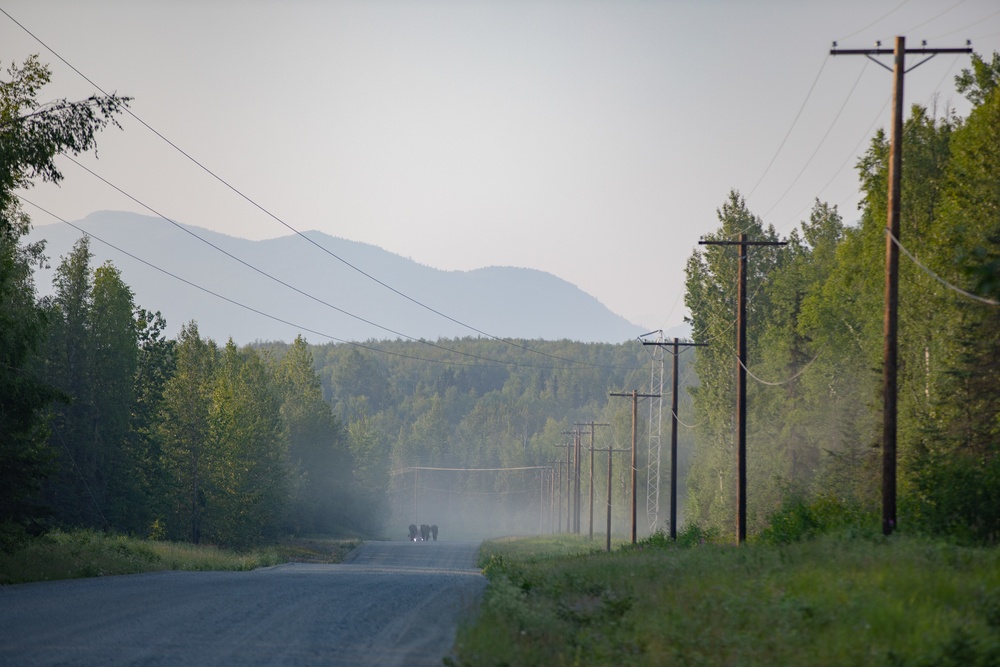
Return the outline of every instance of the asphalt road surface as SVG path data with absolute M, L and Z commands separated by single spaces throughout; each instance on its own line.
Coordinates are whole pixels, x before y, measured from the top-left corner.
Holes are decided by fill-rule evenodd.
M 369 542 L 352 552 L 344 565 L 288 564 L 246 572 L 167 572 L 15 585 L 0 588 L 0 665 L 322 665 L 405 666 L 440 665 L 451 650 L 458 622 L 476 608 L 486 580 L 475 566 L 478 542 Z

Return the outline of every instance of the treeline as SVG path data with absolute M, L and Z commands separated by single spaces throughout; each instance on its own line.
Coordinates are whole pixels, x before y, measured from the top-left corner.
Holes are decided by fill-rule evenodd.
M 957 78 L 958 88 L 975 106 L 966 120 L 913 105 L 904 127 L 899 317 L 898 466 L 900 522 L 909 527 L 994 544 L 1000 537 L 1000 240 L 1000 55 L 990 62 L 974 56 L 973 67 Z M 888 140 L 880 131 L 857 164 L 863 198 L 860 225 L 846 226 L 836 208 L 817 201 L 808 220 L 785 238 L 788 246 L 748 248 L 748 388 L 748 510 L 751 529 L 759 528 L 789 493 L 838 502 L 877 514 L 880 504 L 882 319 L 886 241 Z M 698 350 L 697 373 L 702 383 L 693 396 L 699 428 L 689 478 L 688 517 L 730 535 L 733 531 L 736 486 L 733 449 L 735 370 L 734 321 L 738 252 L 733 246 L 708 246 L 693 253 L 686 266 L 687 300 L 695 339 L 712 345 Z M 720 226 L 709 240 L 732 239 L 742 232 L 753 240 L 778 241 L 777 231 L 749 210 L 741 194 L 732 191 L 718 211 Z
M 39 493 L 24 499 L 23 515 L 48 524 L 101 528 L 141 535 L 243 547 L 290 533 L 361 534 L 377 530 L 377 519 L 358 501 L 357 484 L 346 430 L 325 401 L 307 344 L 299 337 L 280 359 L 230 342 L 223 346 L 200 336 L 195 322 L 184 326 L 175 341 L 165 339 L 163 317 L 136 306 L 130 289 L 110 262 L 92 269 L 88 238 L 84 236 L 55 269 L 54 294 L 37 305 L 46 324 L 39 352 L 26 370 L 56 393 L 45 424 L 50 467 L 41 471 Z
M 437 341 L 369 341 L 362 345 L 326 344 L 311 347 L 325 395 L 340 420 L 347 425 L 358 470 L 376 502 L 385 502 L 390 534 L 403 536 L 415 504 L 423 506 L 435 522 L 444 522 L 444 504 L 451 504 L 449 530 L 457 523 L 484 522 L 496 530 L 539 529 L 539 513 L 550 511 L 548 496 L 539 508 L 538 489 L 551 483 L 548 472 L 474 474 L 461 471 L 425 471 L 418 490 L 412 467 L 459 469 L 511 469 L 536 466 L 555 467 L 566 459 L 565 444 L 574 440 L 570 432 L 591 421 L 607 425 L 596 429 L 595 444 L 600 449 L 629 447 L 631 430 L 631 402 L 609 396 L 610 392 L 635 389 L 648 393 L 653 365 L 652 353 L 637 341 L 614 344 L 469 338 Z M 615 511 L 618 522 L 626 512 L 624 500 L 631 494 L 626 459 L 616 455 Z M 639 420 L 640 494 L 646 494 L 649 405 L 644 402 Z M 669 395 L 664 395 L 662 442 L 669 446 Z M 679 372 L 685 390 L 695 379 L 683 354 Z M 595 473 L 601 495 L 607 483 L 603 457 Z M 669 480 L 669 449 L 663 449 L 661 477 Z M 668 494 L 663 492 L 659 504 L 661 522 L 668 512 Z M 515 512 L 534 518 L 529 526 L 516 524 Z M 284 344 L 264 346 L 274 357 L 283 354 Z M 681 443 L 686 457 L 689 434 L 685 431 Z M 584 446 L 590 447 L 589 429 L 585 428 Z M 589 472 L 584 464 L 583 484 L 589 484 Z M 670 379 L 667 375 L 665 391 L 669 392 Z
M 396 341 L 310 346 L 304 341 L 240 347 L 203 338 L 192 321 L 173 340 L 165 338 L 163 317 L 137 304 L 124 276 L 110 263 L 94 268 L 87 236 L 56 266 L 53 296 L 37 300 L 34 270 L 46 262 L 43 244 L 23 245 L 30 223 L 16 192 L 39 178 L 57 183 L 62 177 L 53 159 L 61 152 L 78 153 L 94 148 L 96 133 L 114 122 L 129 99 L 111 96 L 41 105 L 36 98 L 50 73 L 34 56 L 12 68 L 0 91 L 0 428 L 0 522 L 8 535 L 57 527 L 85 527 L 241 547 L 290 533 L 383 534 L 395 508 L 390 504 L 401 481 L 399 471 L 416 466 L 489 467 L 548 465 L 565 454 L 566 431 L 582 420 L 617 421 L 616 433 L 630 433 L 626 403 L 608 403 L 610 389 L 645 388 L 649 377 L 649 355 L 639 344 L 585 345 L 564 341 Z M 460 491 L 486 498 L 511 481 L 493 478 L 464 483 Z
M 46 421 L 51 467 L 38 477 L 39 492 L 27 498 L 23 516 L 46 526 L 82 526 L 171 539 L 244 547 L 292 533 L 388 535 L 410 508 L 411 493 L 405 490 L 403 509 L 391 505 L 403 482 L 393 474 L 410 467 L 495 468 L 547 465 L 564 457 L 567 432 L 583 421 L 613 419 L 619 438 L 627 438 L 631 428 L 629 405 L 610 402 L 609 390 L 627 387 L 648 390 L 651 356 L 640 344 L 582 344 L 569 341 L 502 341 L 477 339 L 309 345 L 300 337 L 292 344 L 221 345 L 200 336 L 195 322 L 185 325 L 175 340 L 164 337 L 164 318 L 135 305 L 132 292 L 111 262 L 92 268 L 89 237 L 83 236 L 56 267 L 53 295 L 37 304 L 45 326 L 39 351 L 26 370 L 56 393 Z M 500 496 L 499 485 L 536 488 L 536 481 L 491 477 L 440 481 L 469 501 L 485 494 Z M 599 447 L 614 437 L 600 432 Z
M 163 318 L 136 305 L 131 291 L 114 265 L 92 266 L 88 239 L 84 236 L 56 268 L 53 297 L 37 300 L 33 272 L 47 261 L 42 244 L 22 244 L 31 225 L 16 191 L 29 189 L 34 178 L 58 183 L 63 177 L 53 159 L 60 153 L 78 154 L 95 148 L 97 133 L 115 122 L 130 99 L 116 96 L 95 96 L 83 101 L 38 102 L 38 93 L 49 80 L 49 70 L 34 56 L 10 67 L 0 90 L 0 459 L 0 547 L 30 532 L 58 526 L 86 527 L 242 547 L 285 533 L 371 533 L 378 530 L 379 516 L 362 502 L 346 430 L 327 405 L 305 341 L 297 340 L 280 360 L 231 343 L 221 346 L 200 336 L 194 323 L 184 327 L 176 340 L 165 340 Z

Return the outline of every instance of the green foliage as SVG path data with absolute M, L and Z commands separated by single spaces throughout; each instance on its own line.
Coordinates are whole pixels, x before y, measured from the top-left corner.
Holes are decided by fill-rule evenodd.
M 35 355 L 44 336 L 45 312 L 37 306 L 32 270 L 44 260 L 42 244 L 22 246 L 20 242 L 30 228 L 30 220 L 20 209 L 14 190 L 30 187 L 32 177 L 57 183 L 62 178 L 53 158 L 64 151 L 75 154 L 94 148 L 96 133 L 111 122 L 128 98 L 93 97 L 83 102 L 58 101 L 43 106 L 36 97 L 49 79 L 49 70 L 32 55 L 19 67 L 13 63 L 7 70 L 8 79 L 0 81 L 0 435 L 0 522 L 25 522 L 37 519 L 41 512 L 33 497 L 45 476 L 52 471 L 53 452 L 44 444 L 48 434 L 47 409 L 59 395 L 37 366 Z
M 280 403 L 267 368 L 256 351 L 251 348 L 239 350 L 231 340 L 220 355 L 212 385 L 207 426 L 207 463 L 203 480 L 204 500 L 203 538 L 212 543 L 238 548 L 245 548 L 276 536 L 287 495 L 288 462 L 287 441 L 280 414 Z
M 918 528 L 927 533 L 953 540 L 959 543 L 997 546 L 1000 542 L 1000 456 L 985 460 L 966 454 L 957 456 L 930 456 L 920 463 L 915 478 L 915 492 L 909 499 L 908 507 Z
M 782 507 L 768 518 L 768 524 L 755 539 L 764 544 L 777 545 L 788 544 L 828 534 L 849 531 L 856 535 L 876 536 L 879 530 L 879 517 L 867 511 L 855 502 L 842 500 L 831 495 L 821 495 L 810 500 L 798 493 L 788 493 Z
M 176 370 L 164 387 L 159 424 L 159 438 L 165 475 L 166 534 L 175 539 L 187 536 L 194 544 L 204 541 L 240 548 L 260 543 L 263 539 L 275 537 L 282 521 L 289 492 L 288 434 L 281 416 L 281 399 L 271 370 L 253 348 L 237 349 L 231 340 L 221 352 L 212 340 L 202 340 L 194 323 L 182 328 L 176 351 Z
M 479 616 L 459 632 L 456 647 L 459 665 L 537 664 L 636 665 L 681 664 L 822 665 L 950 665 L 965 657 L 972 664 L 990 664 L 996 653 L 1000 592 L 1000 555 L 995 550 L 965 549 L 933 542 L 901 538 L 891 540 L 847 539 L 842 534 L 783 546 L 750 545 L 739 548 L 708 543 L 696 549 L 652 548 L 546 557 L 527 549 L 520 552 L 507 543 L 488 545 L 495 566 Z
M 16 548 L 0 552 L 0 585 L 48 580 L 116 575 L 165 570 L 234 570 L 243 571 L 276 564 L 284 561 L 272 550 L 237 553 L 209 547 L 137 539 L 120 535 L 102 533 L 89 530 L 53 531 L 44 536 L 22 541 Z
M 967 99 L 977 106 L 981 105 L 988 96 L 1000 86 L 1000 54 L 994 51 L 992 61 L 988 62 L 979 54 L 973 53 L 971 57 L 972 63 L 972 69 L 964 69 L 955 79 L 957 91 L 965 95 Z
M 706 529 L 695 523 L 689 523 L 677 532 L 676 539 L 671 539 L 667 533 L 661 529 L 642 539 L 638 539 L 635 545 L 624 541 L 618 547 L 620 551 L 625 552 L 633 550 L 641 551 L 649 549 L 674 549 L 678 548 L 685 549 L 717 543 L 719 538 L 718 532 L 713 529 Z
M 49 68 L 39 62 L 37 55 L 32 55 L 19 67 L 13 63 L 7 70 L 8 80 L 0 82 L 0 164 L 5 165 L 0 171 L 0 210 L 9 211 L 14 189 L 29 187 L 33 177 L 58 184 L 62 177 L 53 158 L 63 151 L 76 155 L 96 148 L 96 133 L 109 124 L 117 125 L 114 116 L 128 106 L 130 98 L 114 96 L 93 96 L 81 102 L 70 102 L 64 99 L 45 104 L 38 101 L 38 93 L 50 80 Z
M 582 344 L 569 341 L 500 341 L 470 338 L 438 342 L 437 348 L 410 341 L 381 341 L 367 347 L 383 350 L 383 354 L 349 345 L 326 345 L 311 347 L 325 396 L 332 397 L 335 411 L 347 430 L 360 506 L 372 509 L 369 517 L 390 527 L 389 535 L 412 523 L 413 466 L 485 468 L 549 465 L 572 423 L 590 420 L 613 423 L 612 428 L 597 428 L 595 445 L 599 450 L 629 437 L 631 415 L 625 401 L 608 399 L 608 389 L 648 383 L 650 357 L 638 344 Z M 450 498 L 468 510 L 481 508 L 484 515 L 504 516 L 506 523 L 488 527 L 450 524 L 449 535 L 521 534 L 527 525 L 538 526 L 537 481 L 532 481 L 531 510 L 515 496 L 526 496 L 523 479 L 501 474 L 444 478 L 446 473 L 421 474 L 421 486 L 429 490 L 447 487 L 452 493 L 429 498 L 445 509 Z M 693 379 L 687 355 L 681 359 L 682 411 L 687 410 L 687 388 Z M 619 461 L 614 485 L 616 526 L 625 508 Z M 606 470 L 598 450 L 595 479 L 599 489 L 606 489 Z M 679 443 L 682 457 L 690 450 L 690 432 L 683 432 Z M 639 482 L 646 484 L 644 467 Z
M 186 535 L 194 545 L 200 543 L 205 500 L 204 479 L 207 475 L 206 468 L 211 455 L 209 432 L 209 418 L 212 384 L 216 368 L 218 351 L 213 341 L 201 339 L 195 323 L 182 327 L 177 341 L 175 371 L 164 387 L 156 434 L 162 449 L 162 462 L 165 478 L 164 494 L 167 530 L 167 535 L 172 539 L 183 539 Z
M 275 364 L 274 370 L 282 402 L 281 414 L 287 438 L 292 490 L 292 498 L 288 511 L 288 527 L 295 533 L 319 533 L 332 534 L 358 529 L 358 524 L 352 504 L 356 491 L 352 475 L 353 463 L 346 430 L 323 398 L 319 376 L 315 369 L 313 356 L 305 340 L 300 335 Z
M 1000 236 L 1000 176 L 1000 93 L 997 89 L 999 55 L 990 64 L 977 57 L 958 82 L 976 106 L 967 120 L 913 106 L 904 126 L 905 164 L 902 175 L 902 243 L 917 262 L 905 256 L 900 264 L 898 412 L 898 485 L 903 521 L 932 532 L 952 531 L 964 541 L 995 542 L 992 462 L 998 457 L 1000 438 L 1000 309 L 943 287 L 926 269 L 965 292 L 995 295 Z M 864 198 L 858 226 L 844 226 L 836 209 L 817 201 L 800 234 L 793 230 L 779 255 L 750 250 L 748 349 L 748 519 L 750 531 L 779 544 L 824 532 L 844 519 L 827 513 L 840 504 L 863 517 L 875 511 L 880 503 L 881 377 L 888 138 L 880 131 L 857 164 Z M 693 395 L 698 444 L 687 481 L 686 516 L 699 524 L 732 535 L 735 503 L 733 415 L 735 367 L 731 342 L 734 316 L 735 256 L 721 245 L 694 252 L 687 266 L 687 299 L 696 340 L 711 344 L 696 351 L 700 385 Z M 720 227 L 709 239 L 730 239 L 740 230 L 766 241 L 774 237 L 733 192 L 719 211 Z M 783 489 L 798 488 L 802 494 L 785 500 Z

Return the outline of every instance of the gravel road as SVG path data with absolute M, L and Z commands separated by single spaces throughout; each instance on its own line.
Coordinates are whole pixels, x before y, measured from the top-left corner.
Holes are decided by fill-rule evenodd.
M 478 542 L 370 542 L 353 551 L 344 565 L 288 564 L 246 572 L 164 572 L 0 587 L 0 665 L 341 665 L 406 666 L 439 665 L 451 649 L 458 621 L 475 609 L 486 582 L 475 565 Z

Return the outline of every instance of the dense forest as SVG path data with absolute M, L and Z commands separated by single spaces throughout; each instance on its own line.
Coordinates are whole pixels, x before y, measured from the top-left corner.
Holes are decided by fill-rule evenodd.
M 592 482 L 596 526 L 611 494 L 615 531 L 625 534 L 630 486 L 627 454 L 633 429 L 631 401 L 615 393 L 656 393 L 659 363 L 670 369 L 669 354 L 636 341 L 608 344 L 480 338 L 316 344 L 303 340 L 238 346 L 202 337 L 192 321 L 171 341 L 153 304 L 137 304 L 124 276 L 110 263 L 94 267 L 87 236 L 58 261 L 52 297 L 37 299 L 33 271 L 45 260 L 44 247 L 21 242 L 31 224 L 16 193 L 36 179 L 60 181 L 55 155 L 87 151 L 129 101 L 116 97 L 41 105 L 36 99 L 49 71 L 34 58 L 10 69 L 0 94 L 0 521 L 8 538 L 58 527 L 87 527 L 242 548 L 293 533 L 404 537 L 407 523 L 436 523 L 446 537 L 565 529 L 566 447 L 581 432 L 584 533 Z M 1000 55 L 990 62 L 977 57 L 956 84 L 974 105 L 967 119 L 914 106 L 905 124 L 900 279 L 899 493 L 901 526 L 991 544 L 1000 534 Z M 749 253 L 748 302 L 748 503 L 751 533 L 791 499 L 873 516 L 879 507 L 880 381 L 888 139 L 880 132 L 857 163 L 863 199 L 860 223 L 846 226 L 837 208 L 817 200 L 808 220 L 784 237 L 749 210 L 740 192 L 730 192 L 718 210 L 719 226 L 708 241 L 747 236 L 788 245 L 755 247 Z M 686 268 L 686 299 L 695 341 L 708 344 L 679 354 L 681 519 L 726 538 L 734 532 L 736 483 L 734 446 L 736 269 L 739 253 L 731 245 L 694 249 Z M 637 422 L 640 530 L 665 529 L 668 510 L 670 396 L 642 401 Z M 655 443 L 662 449 L 659 466 L 647 454 Z M 647 482 L 658 466 L 659 496 Z

